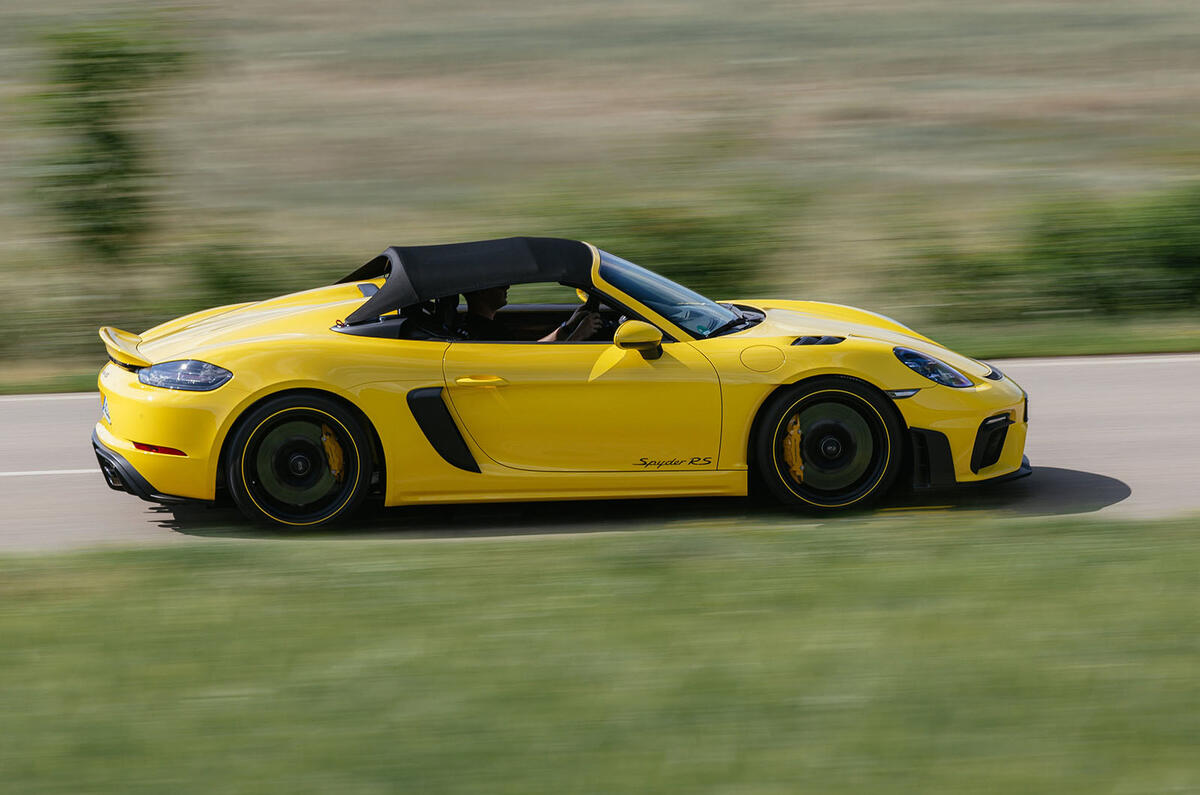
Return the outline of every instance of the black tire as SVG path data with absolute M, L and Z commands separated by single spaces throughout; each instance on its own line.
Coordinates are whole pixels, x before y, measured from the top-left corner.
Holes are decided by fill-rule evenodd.
M 300 527 L 328 524 L 347 517 L 361 504 L 368 491 L 372 472 L 371 437 L 359 418 L 333 399 L 315 394 L 291 394 L 268 400 L 242 417 L 229 443 L 225 468 L 228 488 L 239 510 L 250 519 Z
M 780 501 L 811 512 L 824 513 L 866 508 L 890 489 L 902 465 L 904 423 L 890 401 L 876 389 L 856 379 L 831 376 L 816 378 L 780 392 L 765 405 L 757 421 L 752 442 L 752 458 L 763 481 Z

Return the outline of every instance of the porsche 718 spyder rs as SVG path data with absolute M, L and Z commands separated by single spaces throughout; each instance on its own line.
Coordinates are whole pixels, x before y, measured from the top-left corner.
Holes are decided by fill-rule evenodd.
M 949 350 L 885 316 L 835 304 L 784 300 L 712 301 L 653 272 L 582 242 L 547 238 L 512 238 L 448 245 L 390 248 L 336 284 L 280 297 L 201 311 L 135 334 L 108 327 L 99 329 L 110 359 L 98 377 L 103 406 L 91 440 L 108 485 L 152 501 L 215 500 L 225 491 L 248 517 L 291 525 L 314 525 L 343 519 L 372 494 L 388 506 L 423 503 L 728 495 L 745 495 L 754 475 L 782 502 L 817 512 L 864 507 L 896 485 L 930 488 L 1016 477 L 1031 471 L 1023 455 L 1028 419 L 1025 391 L 995 368 Z M 491 294 L 493 307 L 503 306 L 505 287 L 537 284 L 568 293 L 567 303 L 512 305 L 482 319 L 464 312 L 459 300 Z

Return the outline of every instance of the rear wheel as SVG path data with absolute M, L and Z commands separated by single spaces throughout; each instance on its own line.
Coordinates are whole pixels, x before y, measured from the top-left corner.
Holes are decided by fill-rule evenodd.
M 754 458 L 759 472 L 771 490 L 781 501 L 818 513 L 866 507 L 886 493 L 894 481 L 901 464 L 903 423 L 895 409 L 882 394 L 862 382 L 842 377 L 819 377 L 781 393 L 765 407 L 754 434 Z
M 360 504 L 368 490 L 372 467 L 370 437 L 360 421 L 337 402 L 321 395 L 284 395 L 260 405 L 243 419 L 230 442 L 226 469 L 227 484 L 237 506 L 248 518 L 295 526 L 314 526 L 345 518 Z

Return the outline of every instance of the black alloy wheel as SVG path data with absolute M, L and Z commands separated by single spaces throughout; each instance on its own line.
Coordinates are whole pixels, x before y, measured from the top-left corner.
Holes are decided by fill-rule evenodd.
M 774 495 L 783 502 L 817 513 L 865 508 L 889 490 L 902 464 L 904 423 L 890 401 L 875 388 L 849 377 L 819 377 L 778 393 L 763 409 L 757 423 L 753 441 L 753 462 Z
M 292 526 L 315 526 L 346 517 L 356 509 L 368 491 L 372 469 L 371 438 L 359 419 L 335 400 L 314 394 L 293 394 L 271 399 L 255 408 L 240 421 L 227 449 L 226 482 L 237 506 L 248 518 Z

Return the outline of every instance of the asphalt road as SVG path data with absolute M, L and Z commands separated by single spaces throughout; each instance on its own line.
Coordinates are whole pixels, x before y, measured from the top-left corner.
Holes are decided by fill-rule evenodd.
M 1093 513 L 1117 517 L 1165 517 L 1200 510 L 1200 354 L 1010 360 L 996 363 L 1030 393 L 1031 427 L 1026 451 L 1035 467 L 1033 476 L 1008 484 L 893 500 L 880 509 L 889 512 L 961 510 L 1048 516 Z M 97 393 L 0 397 L 0 550 L 45 550 L 94 545 L 164 543 L 217 536 L 258 537 L 270 534 L 246 525 L 233 509 L 189 506 L 169 510 L 108 489 L 99 473 L 88 439 L 100 407 Z M 431 536 L 460 539 L 484 536 L 634 530 L 661 524 L 759 521 L 812 523 L 812 518 L 788 516 L 770 503 L 746 499 L 636 501 L 403 508 L 382 510 L 351 528 L 350 535 L 399 539 Z

